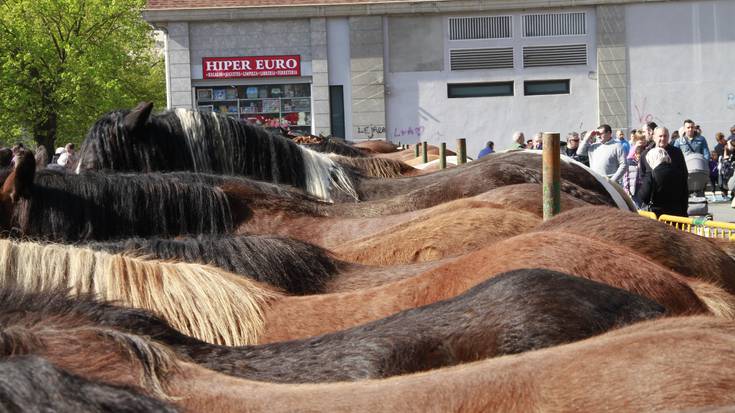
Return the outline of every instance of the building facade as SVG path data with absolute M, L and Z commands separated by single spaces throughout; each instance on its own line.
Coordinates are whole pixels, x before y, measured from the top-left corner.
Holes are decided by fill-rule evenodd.
M 386 139 L 408 143 L 427 141 L 433 144 L 467 138 L 469 155 L 479 151 L 487 140 L 495 140 L 498 150 L 510 146 L 512 132 L 556 131 L 561 132 L 588 130 L 604 122 L 623 130 L 651 121 L 677 129 L 687 117 L 699 123 L 711 143 L 716 130 L 726 132 L 735 121 L 735 26 L 729 22 L 735 15 L 735 0 L 555 0 L 482 0 L 389 1 L 341 0 L 225 0 L 195 1 L 149 0 L 143 18 L 166 33 L 167 96 L 169 106 L 222 112 L 252 122 L 274 126 L 280 123 L 305 132 L 331 134 L 352 139 Z

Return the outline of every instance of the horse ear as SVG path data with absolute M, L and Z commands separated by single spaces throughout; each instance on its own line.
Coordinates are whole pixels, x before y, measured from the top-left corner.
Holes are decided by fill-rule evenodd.
M 141 102 L 124 117 L 123 121 L 123 125 L 126 131 L 130 132 L 134 132 L 144 126 L 149 119 L 153 108 L 153 102 Z
M 29 151 L 23 151 L 16 156 L 15 162 L 16 162 L 14 170 L 8 177 L 4 183 L 2 189 L 2 193 L 10 197 L 13 202 L 17 201 L 20 196 L 28 196 L 35 177 L 36 166 L 34 154 Z

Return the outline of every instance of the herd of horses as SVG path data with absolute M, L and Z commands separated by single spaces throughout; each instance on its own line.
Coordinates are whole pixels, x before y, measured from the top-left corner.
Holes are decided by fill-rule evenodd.
M 90 128 L 74 168 L 66 172 L 39 168 L 29 150 L 17 153 L 12 166 L 0 172 L 0 364 L 0 411 L 272 411 L 717 411 L 735 406 L 735 255 L 732 245 L 682 232 L 638 215 L 619 187 L 572 160 L 562 161 L 562 214 L 542 221 L 541 155 L 532 151 L 509 151 L 437 172 L 412 168 L 413 152 L 379 141 L 351 144 L 328 137 L 306 145 L 224 116 L 178 109 L 157 114 L 145 103 L 133 109 L 107 113 Z

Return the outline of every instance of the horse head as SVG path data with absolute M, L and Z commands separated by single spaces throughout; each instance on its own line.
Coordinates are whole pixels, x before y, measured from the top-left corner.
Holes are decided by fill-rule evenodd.
M 83 143 L 79 153 L 79 162 L 76 169 L 77 174 L 83 170 L 98 170 L 102 169 L 121 170 L 142 170 L 143 163 L 155 153 L 155 149 L 152 144 L 152 131 L 151 114 L 153 107 L 153 102 L 142 102 L 133 109 L 129 111 L 118 110 L 107 113 L 91 127 Z M 139 157 L 143 153 L 143 160 Z
M 0 190 L 0 230 L 6 230 L 10 229 L 12 218 L 15 212 L 17 204 L 23 199 L 30 198 L 35 176 L 36 168 L 36 164 L 34 154 L 29 151 L 23 151 L 14 158 L 15 165 L 6 176 Z

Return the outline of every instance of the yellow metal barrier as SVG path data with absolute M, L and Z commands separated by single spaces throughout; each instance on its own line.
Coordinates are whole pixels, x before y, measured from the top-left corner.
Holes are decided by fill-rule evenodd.
M 650 218 L 655 220 L 657 219 L 654 213 L 649 211 L 638 210 L 638 214 L 644 217 Z
M 660 215 L 658 220 L 681 230 L 699 235 L 704 237 L 715 238 L 720 238 L 735 241 L 735 224 L 715 221 L 709 221 L 704 218 L 691 218 L 668 215 Z

